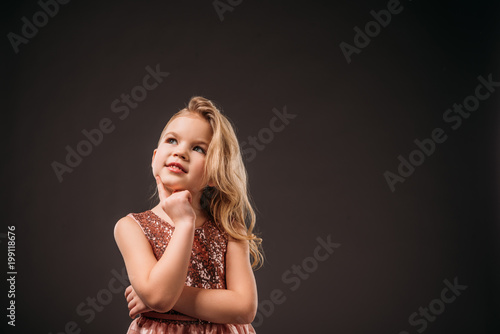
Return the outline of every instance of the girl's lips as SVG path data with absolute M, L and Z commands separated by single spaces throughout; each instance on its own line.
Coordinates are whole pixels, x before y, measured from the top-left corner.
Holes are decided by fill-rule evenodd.
M 172 162 L 165 165 L 168 167 L 176 167 L 180 169 L 182 171 L 186 173 L 186 171 L 184 167 L 181 163 L 177 162 Z
M 175 173 L 184 174 L 184 171 L 177 167 L 172 166 L 168 166 L 167 169 Z

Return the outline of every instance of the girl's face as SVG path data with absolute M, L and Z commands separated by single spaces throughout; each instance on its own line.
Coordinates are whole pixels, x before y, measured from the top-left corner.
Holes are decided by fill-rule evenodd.
M 154 150 L 153 154 L 152 163 L 153 175 L 159 175 L 166 188 L 172 192 L 176 190 L 189 190 L 194 196 L 198 193 L 202 191 L 206 184 L 201 184 L 204 170 L 206 155 L 212 136 L 212 130 L 210 124 L 199 115 L 194 114 L 178 117 L 171 122 L 167 128 L 158 147 Z M 168 165 L 176 162 L 182 166 L 183 171 Z

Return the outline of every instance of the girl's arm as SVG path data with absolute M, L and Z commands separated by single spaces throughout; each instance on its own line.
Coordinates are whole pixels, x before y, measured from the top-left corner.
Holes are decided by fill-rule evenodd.
M 197 288 L 185 286 L 179 298 L 173 307 L 177 311 L 193 317 L 217 323 L 251 323 L 256 315 L 258 299 L 255 278 L 251 267 L 249 255 L 249 246 L 248 241 L 237 241 L 230 237 L 228 244 L 226 256 L 226 285 L 227 289 L 209 289 Z
M 180 227 L 177 223 L 168 246 L 161 258 L 157 262 L 151 247 L 142 230 L 131 217 L 122 217 L 115 226 L 114 234 L 116 242 L 123 256 L 130 282 L 140 299 L 151 309 L 158 312 L 166 312 L 172 308 L 183 289 L 194 237 L 194 225 Z
M 157 262 L 150 245 L 142 230 L 132 218 L 124 217 L 117 222 L 114 231 L 115 240 L 122 254 L 131 283 L 135 291 L 142 301 L 154 311 L 166 312 L 172 308 L 183 290 L 186 277 L 193 244 L 195 224 L 195 215 L 190 203 L 192 199 L 188 190 L 182 191 L 168 195 L 158 176 L 157 182 L 160 198 L 161 207 L 175 223 L 175 228 L 168 246 L 160 259 Z
M 178 311 L 190 316 L 207 320 L 218 323 L 251 323 L 254 319 L 257 307 L 257 293 L 254 276 L 248 261 L 248 242 L 244 242 L 229 241 L 226 256 L 226 269 L 227 273 L 226 277 L 227 289 L 207 289 L 184 286 L 182 293 L 173 308 Z M 139 314 L 152 310 L 137 296 L 132 286 L 128 286 L 125 292 L 125 296 L 128 302 L 129 314 L 131 318 L 135 318 Z M 240 296 L 237 292 L 241 292 Z

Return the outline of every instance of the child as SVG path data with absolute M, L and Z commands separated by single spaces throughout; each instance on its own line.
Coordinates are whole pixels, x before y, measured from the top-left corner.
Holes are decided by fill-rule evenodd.
M 230 122 L 210 101 L 202 97 L 193 97 L 186 108 L 173 115 L 163 130 L 152 158 L 152 172 L 157 182 L 159 202 L 154 208 L 140 213 L 130 213 L 115 224 L 114 236 L 124 260 L 131 284 L 125 291 L 131 318 L 135 318 L 130 325 L 127 334 L 146 333 L 256 333 L 251 324 L 257 311 L 257 289 L 252 269 L 261 264 L 263 259 L 260 247 L 262 240 L 252 233 L 255 223 L 255 215 L 247 194 L 247 174 L 242 159 L 237 138 Z M 254 260 L 250 265 L 250 254 Z

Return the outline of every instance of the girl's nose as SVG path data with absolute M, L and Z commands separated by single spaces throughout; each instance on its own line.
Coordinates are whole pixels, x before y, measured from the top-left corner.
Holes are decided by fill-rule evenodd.
M 174 156 L 177 156 L 184 160 L 187 158 L 182 154 L 176 153 L 175 154 L 174 152 Z
M 185 160 L 187 156 L 184 149 L 181 147 L 177 147 L 176 151 L 174 152 L 174 156 L 180 157 L 181 159 Z

